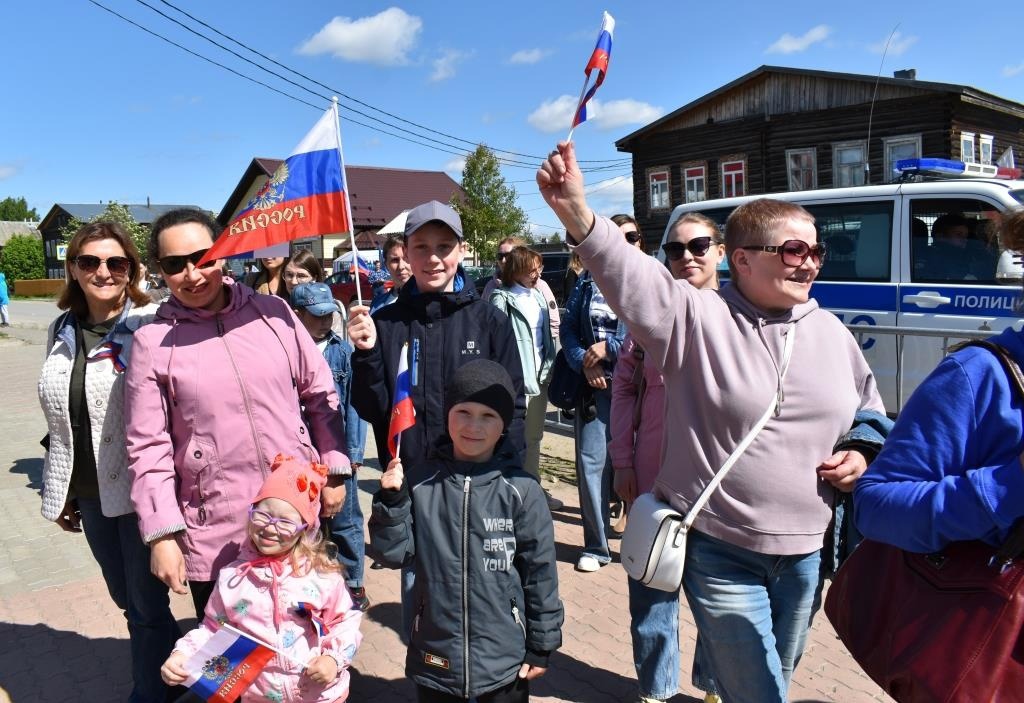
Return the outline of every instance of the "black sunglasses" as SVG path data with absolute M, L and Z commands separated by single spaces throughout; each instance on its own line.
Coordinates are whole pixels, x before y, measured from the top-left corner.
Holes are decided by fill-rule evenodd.
M 671 261 L 679 261 L 684 257 L 684 253 L 688 250 L 693 257 L 701 257 L 705 256 L 714 242 L 712 237 L 708 236 L 695 237 L 686 243 L 673 241 L 664 243 L 662 249 L 667 259 Z
M 642 240 L 642 235 L 635 231 L 624 233 L 625 239 L 631 244 L 636 244 Z
M 156 261 L 165 275 L 175 275 L 181 272 L 186 268 L 186 264 L 190 262 L 195 267 L 206 269 L 215 266 L 217 262 L 216 259 L 208 261 L 200 266 L 199 262 L 210 248 L 205 248 L 186 255 L 173 255 L 160 258 Z
M 777 252 L 785 266 L 802 266 L 809 256 L 819 268 L 824 264 L 828 250 L 824 243 L 819 243 L 812 246 L 801 240 L 787 240 L 780 245 L 758 246 L 744 246 L 739 248 L 746 250 L 762 251 L 773 254 Z
M 93 255 L 79 255 L 74 257 L 73 261 L 78 268 L 84 272 L 90 274 L 96 272 L 101 264 L 105 263 L 108 271 L 111 275 L 120 276 L 125 276 L 131 271 L 132 263 L 129 258 L 121 256 L 115 256 L 103 259 Z

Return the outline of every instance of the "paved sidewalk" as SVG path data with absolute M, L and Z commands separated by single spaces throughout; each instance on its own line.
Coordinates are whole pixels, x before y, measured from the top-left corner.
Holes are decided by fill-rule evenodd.
M 0 337 L 0 368 L 4 370 L 3 421 L 0 428 L 0 513 L 6 521 L 0 533 L 0 703 L 100 702 L 126 700 L 129 690 L 128 645 L 124 620 L 107 595 L 104 583 L 81 535 L 66 534 L 39 516 L 42 454 L 38 441 L 46 431 L 36 399 L 35 385 L 43 354 L 43 331 L 16 327 L 4 330 L 10 337 Z M 573 568 L 581 537 L 577 495 L 574 486 L 559 482 L 550 488 L 567 506 L 554 516 L 561 592 L 566 611 L 563 648 L 553 656 L 549 673 L 534 685 L 534 700 L 591 703 L 632 701 L 636 694 L 630 646 L 625 574 L 617 563 L 592 574 L 578 574 Z M 373 603 L 363 625 L 364 641 L 353 668 L 351 701 L 412 701 L 412 687 L 403 679 L 404 651 L 396 631 L 400 626 L 397 572 L 366 569 L 366 587 Z M 823 616 L 818 616 L 792 686 L 791 701 L 839 701 L 853 703 L 888 700 L 850 659 Z M 675 703 L 699 701 L 699 693 L 688 684 L 695 629 L 684 603 L 680 636 L 683 691 L 672 699 Z M 563 464 L 572 457 L 572 440 L 549 433 L 544 444 L 546 461 Z M 194 625 L 189 597 L 173 596 L 173 608 L 185 628 Z M 361 474 L 361 500 L 367 508 L 379 474 L 370 468 Z

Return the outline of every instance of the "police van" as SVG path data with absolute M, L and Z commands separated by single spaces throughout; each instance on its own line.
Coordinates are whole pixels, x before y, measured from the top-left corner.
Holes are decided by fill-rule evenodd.
M 896 163 L 903 181 L 886 185 L 800 191 L 704 201 L 680 205 L 673 210 L 663 241 L 675 220 L 686 212 L 700 212 L 722 226 L 735 207 L 764 196 L 801 204 L 815 217 L 819 240 L 827 246 L 826 260 L 811 291 L 811 296 L 855 330 L 864 353 L 876 377 L 887 410 L 897 413 L 913 390 L 941 360 L 948 346 L 970 336 L 986 336 L 1012 326 L 1020 327 L 1022 270 L 1018 253 L 1004 250 L 998 238 L 998 225 L 1003 212 L 1024 205 L 1024 185 L 1020 170 L 937 159 L 910 159 Z

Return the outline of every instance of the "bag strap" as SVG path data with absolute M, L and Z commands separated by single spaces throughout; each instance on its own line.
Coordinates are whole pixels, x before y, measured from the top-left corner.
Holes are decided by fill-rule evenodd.
M 703 490 L 683 520 L 683 530 L 688 531 L 701 511 L 726 475 L 753 441 L 756 436 L 767 423 L 771 416 L 779 411 L 783 399 L 782 382 L 788 370 L 796 335 L 796 324 L 792 324 L 788 330 L 779 375 L 779 383 L 777 389 L 764 413 L 727 459 L 711 481 Z

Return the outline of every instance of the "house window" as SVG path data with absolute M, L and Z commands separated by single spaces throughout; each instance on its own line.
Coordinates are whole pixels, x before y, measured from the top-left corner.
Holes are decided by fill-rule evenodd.
M 993 135 L 978 134 L 980 157 L 980 163 L 986 165 L 992 165 L 993 161 Z
M 702 165 L 691 167 L 684 167 L 683 172 L 685 188 L 685 202 L 689 203 L 706 200 L 706 174 L 705 167 Z
M 975 158 L 974 154 L 975 148 L 975 134 L 972 132 L 962 132 L 960 141 L 961 147 L 961 160 L 965 163 L 975 163 Z
M 906 159 L 921 158 L 921 135 L 902 135 L 883 139 L 885 159 L 885 173 L 888 180 L 894 180 L 899 177 L 895 170 L 898 161 Z
M 789 191 L 809 190 L 817 188 L 816 161 L 816 155 L 814 148 L 785 150 L 789 181 Z
M 862 141 L 837 143 L 833 145 L 833 186 L 842 187 L 865 185 L 866 143 Z
M 651 209 L 664 209 L 669 207 L 669 175 L 667 170 L 654 171 L 649 174 L 650 205 Z
M 722 186 L 722 197 L 728 197 L 741 196 L 745 194 L 745 161 L 740 160 L 738 161 L 726 161 L 721 164 Z

